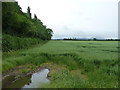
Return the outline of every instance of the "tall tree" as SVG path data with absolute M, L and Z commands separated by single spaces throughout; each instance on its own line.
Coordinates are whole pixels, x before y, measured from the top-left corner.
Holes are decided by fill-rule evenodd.
M 32 18 L 31 17 L 31 15 L 30 8 L 28 5 L 27 11 L 28 17 Z

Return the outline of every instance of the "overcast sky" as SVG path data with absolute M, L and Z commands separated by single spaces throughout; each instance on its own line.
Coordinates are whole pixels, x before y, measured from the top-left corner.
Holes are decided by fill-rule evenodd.
M 52 29 L 54 33 L 53 38 L 64 38 L 68 37 L 85 38 L 94 38 L 92 37 L 101 38 L 118 38 L 118 1 L 120 0 L 16 0 L 21 7 L 22 7 L 22 11 L 25 12 L 27 11 L 27 7 L 30 6 L 32 15 L 37 14 L 37 16 L 43 23 L 43 24 Z

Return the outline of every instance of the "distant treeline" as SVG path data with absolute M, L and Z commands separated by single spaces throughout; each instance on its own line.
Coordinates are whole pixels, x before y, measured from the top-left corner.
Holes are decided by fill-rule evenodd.
M 27 8 L 27 13 L 22 12 L 22 10 L 20 6 L 19 6 L 17 2 L 3 2 L 2 5 L 2 25 L 3 41 L 3 51 L 17 50 L 14 48 L 20 48 L 18 44 L 17 46 L 18 42 L 22 45 L 23 43 L 24 47 L 29 47 L 31 44 L 30 45 L 31 39 L 33 43 L 34 41 L 34 44 L 37 44 L 39 39 L 41 41 L 47 40 L 50 40 L 52 36 L 53 32 L 50 28 L 48 28 L 44 25 L 43 24 L 40 19 L 38 19 L 36 14 L 34 14 L 34 18 L 30 17 L 32 16 L 30 7 Z M 29 45 L 25 45 L 24 43 L 29 43 Z M 11 44 L 13 44 L 14 43 L 13 47 Z M 10 47 L 10 48 L 8 47 L 9 45 Z M 36 41 L 37 39 L 37 43 Z
M 120 39 L 99 39 L 95 38 L 91 39 L 79 38 L 81 39 L 73 38 L 65 38 L 63 39 L 53 39 L 56 40 L 70 40 L 83 41 L 120 41 Z

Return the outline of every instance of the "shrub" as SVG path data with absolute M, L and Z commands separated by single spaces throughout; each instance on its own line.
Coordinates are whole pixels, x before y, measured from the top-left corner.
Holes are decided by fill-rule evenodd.
M 18 37 L 5 34 L 3 34 L 2 43 L 2 48 L 3 52 L 12 51 L 10 50 L 15 50 L 24 49 L 36 44 L 39 44 L 40 42 L 40 40 L 42 44 L 42 41 L 40 39 L 34 38 L 22 38 Z

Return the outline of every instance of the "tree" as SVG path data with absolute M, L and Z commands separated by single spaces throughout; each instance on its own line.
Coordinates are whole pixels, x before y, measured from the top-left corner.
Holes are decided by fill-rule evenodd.
M 95 38 L 93 38 L 93 40 L 98 40 Z
M 52 36 L 53 32 L 52 30 L 48 28 L 49 29 L 45 29 L 47 30 L 47 40 L 50 40 Z
M 22 12 L 21 9 L 21 7 L 17 4 L 19 3 L 15 3 L 11 2 L 13 3 L 3 3 L 3 15 L 2 13 L 3 17 L 3 33 L 6 33 L 14 36 L 21 37 L 31 37 L 38 38 L 44 40 L 50 40 L 52 36 L 53 33 L 51 29 L 47 28 L 47 26 L 43 25 L 42 21 L 39 19 L 38 19 L 36 14 L 34 14 L 34 19 L 31 19 L 31 16 L 30 7 L 27 8 L 27 14 Z
M 27 11 L 28 17 L 31 18 L 31 16 L 30 7 L 28 5 Z
M 37 20 L 37 16 L 38 15 L 34 14 L 34 19 Z

